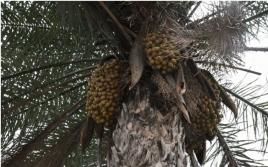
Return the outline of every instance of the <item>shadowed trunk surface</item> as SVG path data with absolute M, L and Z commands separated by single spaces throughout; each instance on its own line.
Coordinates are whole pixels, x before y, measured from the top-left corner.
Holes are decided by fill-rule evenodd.
M 172 107 L 168 113 L 164 115 L 162 113 L 168 111 L 161 111 L 152 105 L 154 98 L 149 94 L 153 91 L 146 89 L 142 91 L 139 86 L 135 91 L 135 98 L 131 95 L 124 105 L 121 113 L 119 117 L 117 126 L 113 134 L 114 145 L 111 149 L 111 157 L 108 158 L 108 166 L 114 167 L 123 166 L 155 166 L 159 167 L 182 166 L 180 167 L 186 166 L 186 154 L 184 144 L 184 132 L 181 124 L 181 120 L 178 109 L 176 107 Z

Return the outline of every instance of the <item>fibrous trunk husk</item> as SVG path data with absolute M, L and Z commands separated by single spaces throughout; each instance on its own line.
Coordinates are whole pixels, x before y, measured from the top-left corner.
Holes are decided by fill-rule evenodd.
M 119 117 L 117 126 L 113 134 L 113 138 L 114 144 L 111 148 L 111 153 L 107 165 L 111 167 L 117 167 L 126 166 L 130 167 L 143 166 L 150 166 L 165 167 L 178 166 L 182 167 L 187 165 L 186 157 L 186 153 L 184 145 L 184 132 L 181 124 L 181 120 L 179 112 L 176 107 L 172 108 L 170 112 L 164 116 L 160 112 L 160 111 L 152 106 L 149 99 L 149 91 L 145 89 L 142 94 L 138 86 L 135 91 L 136 93 L 135 98 L 130 98 L 123 106 L 123 110 Z

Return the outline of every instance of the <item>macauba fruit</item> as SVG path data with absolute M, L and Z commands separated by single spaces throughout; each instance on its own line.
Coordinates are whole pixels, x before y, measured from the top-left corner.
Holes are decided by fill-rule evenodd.
M 200 103 L 199 106 L 200 110 L 197 111 L 193 117 L 192 122 L 194 126 L 193 125 L 193 129 L 199 133 L 201 133 L 200 135 L 204 136 L 209 140 L 213 139 L 213 138 L 216 134 L 217 125 L 218 125 L 221 119 L 221 115 L 219 114 L 219 110 L 216 106 L 216 102 L 210 98 L 206 96 L 205 96 L 200 100 L 201 104 Z
M 170 72 L 176 69 L 180 60 L 180 54 L 178 50 L 176 49 L 174 41 L 170 38 L 170 36 L 169 32 L 153 32 L 147 34 L 144 39 L 145 52 L 147 57 L 148 64 L 152 67 L 152 69 L 158 70 L 163 73 Z
M 110 121 L 115 113 L 118 111 L 120 103 L 120 95 L 119 97 L 120 91 L 120 74 L 122 73 L 123 67 L 122 69 L 122 64 L 119 60 L 115 59 L 112 59 L 102 64 L 97 66 L 97 67 L 93 72 L 89 80 L 86 109 L 89 115 L 96 123 L 101 124 Z

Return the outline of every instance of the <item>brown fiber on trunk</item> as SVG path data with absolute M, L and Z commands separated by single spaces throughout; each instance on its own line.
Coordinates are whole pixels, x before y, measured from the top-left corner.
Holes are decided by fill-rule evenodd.
M 150 90 L 138 87 L 135 90 L 136 95 L 125 102 L 123 109 L 119 117 L 117 126 L 113 134 L 114 146 L 111 147 L 111 157 L 109 157 L 110 160 L 107 165 L 111 167 L 126 166 L 155 166 L 162 167 L 179 166 L 181 167 L 186 166 L 186 154 L 184 144 L 184 132 L 181 123 L 181 118 L 176 107 L 171 108 L 169 112 L 165 116 L 160 113 L 163 111 L 160 111 L 151 104 L 150 94 Z M 142 94 L 141 89 L 144 89 Z

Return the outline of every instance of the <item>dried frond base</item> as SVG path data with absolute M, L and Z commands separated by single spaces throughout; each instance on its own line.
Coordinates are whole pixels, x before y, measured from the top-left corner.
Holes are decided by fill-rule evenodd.
M 176 108 L 175 108 L 168 114 L 164 116 L 156 109 L 153 108 L 149 102 L 148 96 L 144 96 L 139 102 L 131 100 L 127 102 L 123 112 L 122 111 L 118 121 L 118 126 L 113 134 L 114 145 L 111 149 L 112 152 L 108 166 L 116 167 L 119 166 L 164 166 L 162 167 L 178 166 L 182 167 L 186 166 L 186 157 L 184 147 L 184 134 L 180 123 L 181 121 Z

